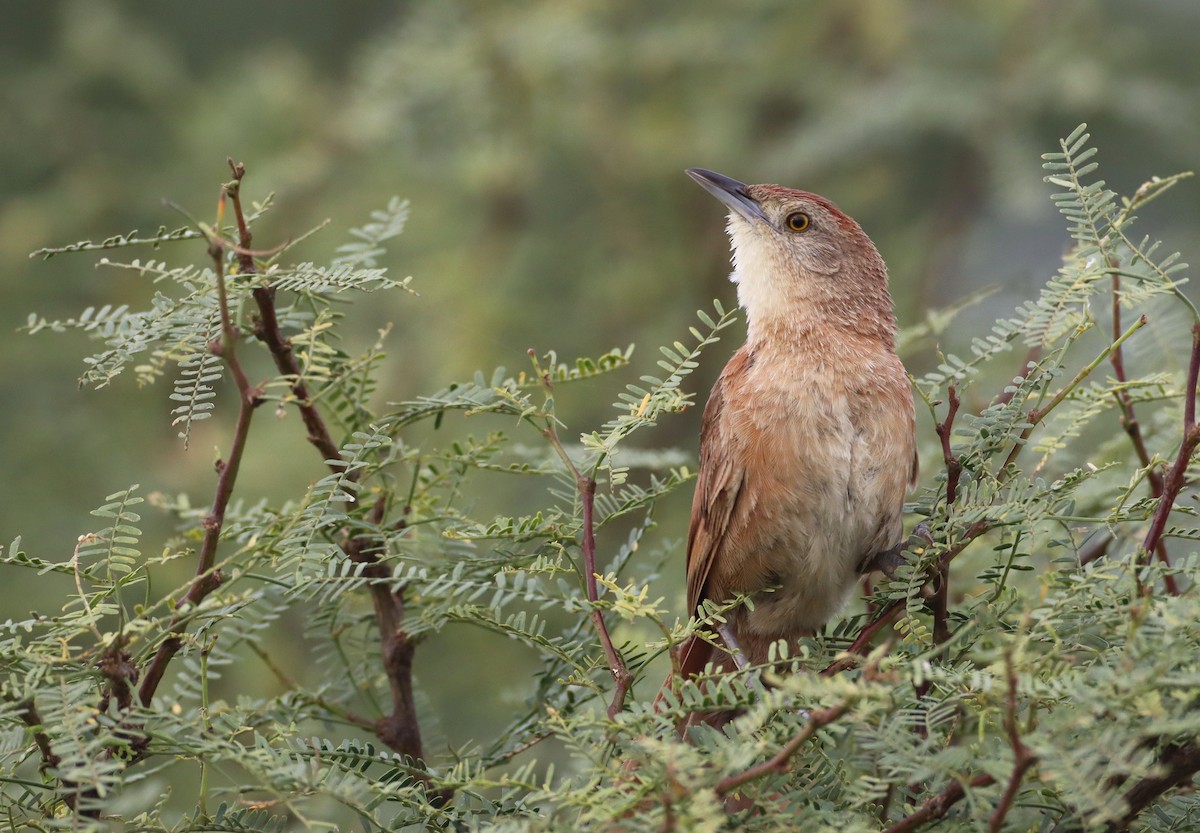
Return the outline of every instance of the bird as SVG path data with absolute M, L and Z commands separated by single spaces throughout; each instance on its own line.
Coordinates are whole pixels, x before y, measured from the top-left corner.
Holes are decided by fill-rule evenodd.
M 706 403 L 701 427 L 698 474 L 687 539 L 687 603 L 690 616 L 703 617 L 706 601 L 720 605 L 745 596 L 751 603 L 728 608 L 715 638 L 692 635 L 678 647 L 678 669 L 685 678 L 701 674 L 710 663 L 721 672 L 769 663 L 771 644 L 783 639 L 791 645 L 818 630 L 838 612 L 862 575 L 874 569 L 892 569 L 901 561 L 904 500 L 918 473 L 914 404 L 908 376 L 895 350 L 896 321 L 885 262 L 861 226 L 822 196 L 777 185 L 749 185 L 709 170 L 691 167 L 686 173 L 727 208 L 734 281 L 747 324 L 747 338 L 721 372 Z

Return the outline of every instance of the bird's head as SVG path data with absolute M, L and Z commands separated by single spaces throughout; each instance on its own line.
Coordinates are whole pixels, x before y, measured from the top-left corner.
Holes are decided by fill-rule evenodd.
M 885 330 L 889 333 L 894 329 L 891 298 L 887 290 L 887 272 L 882 258 L 860 225 L 820 195 L 775 185 L 748 185 L 706 169 L 690 168 L 687 174 L 729 209 L 727 229 L 732 243 L 734 270 L 730 279 L 738 285 L 739 303 L 746 309 L 751 322 L 819 320 L 856 329 Z

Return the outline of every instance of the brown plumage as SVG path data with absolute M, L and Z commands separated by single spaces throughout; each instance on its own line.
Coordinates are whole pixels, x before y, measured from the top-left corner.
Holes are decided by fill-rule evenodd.
M 894 350 L 895 322 L 884 261 L 858 224 L 821 196 L 773 185 L 746 185 L 700 168 L 687 173 L 730 209 L 728 224 L 739 302 L 747 310 L 748 336 L 715 383 L 705 410 L 700 442 L 700 465 L 688 536 L 687 565 L 688 611 L 694 615 L 702 601 L 724 602 L 739 594 L 750 594 L 755 607 L 730 611 L 727 631 L 751 665 L 766 662 L 770 643 L 808 635 L 837 613 L 861 573 L 896 551 L 902 539 L 902 509 L 905 492 L 916 476 L 913 400 L 906 373 Z M 731 668 L 730 651 L 715 650 L 705 641 L 693 638 L 681 648 L 682 671 L 696 675 L 709 661 Z

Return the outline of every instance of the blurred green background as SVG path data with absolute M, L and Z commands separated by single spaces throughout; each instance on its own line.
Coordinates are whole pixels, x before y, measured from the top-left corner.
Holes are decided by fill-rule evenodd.
M 751 182 L 773 181 L 824 193 L 861 222 L 888 261 L 902 327 L 985 286 L 998 290 L 939 338 L 949 350 L 1034 291 L 1054 269 L 1066 243 L 1037 158 L 1081 122 L 1090 122 L 1109 186 L 1128 194 L 1146 177 L 1200 167 L 1200 64 L 1194 56 L 1200 6 L 1191 0 L 1005 0 L 832 0 L 761 2 L 412 2 L 348 0 L 338 3 L 45 0 L 7 5 L 0 39 L 3 127 L 0 131 L 1 399 L 0 542 L 22 534 L 25 550 L 48 559 L 65 559 L 103 496 L 138 481 L 145 492 L 189 490 L 200 505 L 210 498 L 214 448 L 228 441 L 228 410 L 200 425 L 186 453 L 169 424 L 168 385 L 140 390 L 127 378 L 100 392 L 78 390 L 76 380 L 93 345 L 80 334 L 28 336 L 17 332 L 29 312 L 60 318 L 101 303 L 145 305 L 153 289 L 129 273 L 93 268 L 96 257 L 68 254 L 43 263 L 26 256 L 36 248 L 182 222 L 161 197 L 211 219 L 227 155 L 247 163 L 249 198 L 277 192 L 277 206 L 256 229 L 256 243 L 268 247 L 331 217 L 331 227 L 303 244 L 300 256 L 320 262 L 393 193 L 412 200 L 411 224 L 386 257 L 394 272 L 413 275 L 420 298 L 375 296 L 351 312 L 347 346 L 360 349 L 391 321 L 389 374 L 381 399 L 404 399 L 501 364 L 520 370 L 529 346 L 574 358 L 637 342 L 634 371 L 561 401 L 573 431 L 599 424 L 620 385 L 653 368 L 657 345 L 684 336 L 696 310 L 716 297 L 733 304 L 721 208 L 681 173 L 696 164 Z M 468 633 L 417 655 L 419 679 L 451 743 L 479 736 L 526 693 L 528 670 L 486 636 Z M 245 498 L 294 496 L 324 472 L 293 413 L 276 426 L 263 419 L 239 489 Z M 1185 250 L 1200 218 L 1194 183 L 1143 211 L 1146 230 Z M 0 571 L 0 618 L 60 602 L 55 581 L 21 587 Z M 694 454 L 699 408 L 646 440 Z M 682 538 L 691 490 L 673 497 L 658 515 L 664 537 Z M 689 387 L 703 396 L 740 334 L 719 344 Z M 510 670 L 492 697 L 477 697 L 480 661 Z M 682 607 L 681 554 L 676 554 L 662 591 Z M 936 361 L 929 338 L 904 356 L 917 373 Z M 167 520 L 145 511 L 149 547 L 171 528 Z M 201 261 L 199 243 L 156 255 Z

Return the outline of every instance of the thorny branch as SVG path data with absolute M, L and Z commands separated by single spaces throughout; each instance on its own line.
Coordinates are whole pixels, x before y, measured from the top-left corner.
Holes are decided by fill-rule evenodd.
M 1129 438 L 1146 475 L 1152 497 L 1162 500 L 1164 486 L 1162 474 L 1153 464 L 1144 440 L 1131 396 L 1124 387 L 1119 387 L 1115 395 L 1121 410 L 1121 424 Z M 1106 262 L 1112 271 L 1112 324 L 1115 339 L 1121 328 L 1121 286 L 1120 264 L 1114 255 L 1109 255 Z M 1117 382 L 1122 386 L 1127 380 L 1122 347 L 1118 346 L 1109 357 Z M 1165 542 L 1160 539 L 1154 551 L 1161 562 L 1169 567 L 1171 563 Z M 1164 585 L 1169 595 L 1178 595 L 1180 591 L 1173 575 L 1164 575 Z M 1150 550 L 1145 552 L 1148 559 Z
M 951 437 L 960 402 L 955 385 L 950 385 L 948 389 L 946 418 L 935 426 L 940 440 L 947 476 L 945 494 L 948 514 L 957 497 L 958 485 L 962 470 L 962 463 L 951 448 Z M 940 644 L 947 642 L 951 637 L 948 620 L 949 578 L 949 564 L 940 566 L 935 577 L 936 587 L 930 603 L 933 619 L 933 632 L 935 643 Z
M 1006 709 L 1004 723 L 1014 758 L 1013 767 L 1008 784 L 989 821 L 989 833 L 1000 833 L 1006 818 L 1019 791 L 1021 783 L 1026 773 L 1036 763 L 1037 758 L 1022 741 L 1017 721 L 1018 704 L 1017 699 L 1017 678 L 1013 665 L 1011 654 L 1006 654 L 1005 662 L 1007 685 Z
M 405 628 L 405 592 L 403 586 L 392 589 L 392 573 L 379 557 L 380 544 L 374 536 L 364 533 L 346 536 L 343 547 L 349 559 L 363 565 L 362 575 L 370 580 L 369 589 L 380 636 L 382 660 L 391 695 L 391 711 L 377 720 L 371 727 L 382 742 L 416 763 L 410 773 L 424 784 L 432 802 L 441 807 L 451 799 L 452 791 L 435 789 L 430 778 L 423 768 L 424 752 L 413 686 L 413 664 L 416 644 Z M 251 292 L 259 310 L 253 334 L 267 346 L 279 372 L 291 381 L 291 392 L 308 433 L 308 441 L 319 451 L 330 470 L 350 481 L 358 480 L 361 470 L 347 471 L 340 465 L 340 451 L 323 417 L 312 401 L 291 344 L 281 331 L 276 310 L 274 286 L 257 286 Z M 238 261 L 242 274 L 256 274 L 258 270 L 251 254 L 252 234 L 246 222 L 240 196 L 240 185 L 245 173 L 245 166 L 230 159 L 228 163 L 235 179 L 227 186 L 239 234 Z M 372 507 L 371 526 L 377 529 L 382 525 L 387 504 L 381 496 Z
M 279 372 L 291 381 L 291 391 L 308 433 L 308 441 L 316 447 L 335 474 L 343 471 L 335 465 L 339 458 L 339 447 L 334 441 L 324 419 L 312 401 L 290 341 L 281 332 L 275 305 L 275 287 L 267 285 L 255 287 L 251 293 L 259 310 L 253 334 L 267 346 Z M 233 208 L 239 235 L 238 261 L 241 272 L 248 275 L 256 274 L 258 270 L 250 253 L 252 234 L 246 221 L 240 197 L 240 185 L 245 173 L 245 165 L 228 159 L 234 179 L 227 187 Z M 358 472 L 346 472 L 346 478 L 357 480 Z
M 716 784 L 714 789 L 718 796 L 723 796 L 736 790 L 744 784 L 770 774 L 786 771 L 790 759 L 817 731 L 835 721 L 848 711 L 853 702 L 847 702 L 827 708 L 812 711 L 803 727 L 773 756 L 769 760 L 738 773 L 725 777 Z
M 1108 824 L 1105 833 L 1124 833 L 1142 812 L 1170 789 L 1190 783 L 1200 769 L 1200 745 L 1194 742 L 1180 744 L 1167 744 L 1158 759 L 1162 770 L 1159 774 L 1142 779 L 1126 790 L 1124 796 L 1128 809 L 1124 816 Z
M 887 828 L 882 833 L 909 833 L 929 822 L 943 817 L 953 805 L 965 797 L 966 789 L 960 781 L 951 781 L 942 791 L 926 800 L 921 808 Z M 981 774 L 973 777 L 967 782 L 967 787 L 976 788 L 990 785 L 996 782 L 991 775 Z
M 213 350 L 226 362 L 238 390 L 239 406 L 229 457 L 218 464 L 219 473 L 211 510 L 202 523 L 204 533 L 199 552 L 196 574 L 187 593 L 176 605 L 178 611 L 170 626 L 171 635 L 160 644 L 143 677 L 139 691 L 139 700 L 143 706 L 149 706 L 169 663 L 182 647 L 189 611 L 194 611 L 204 599 L 220 585 L 221 577 L 213 568 L 226 510 L 232 495 L 249 432 L 252 415 L 261 401 L 261 390 L 251 385 L 239 361 L 236 348 L 239 335 L 230 318 L 224 270 L 225 244 L 215 233 L 209 235 L 208 253 L 214 264 L 223 337 Z M 222 204 L 229 191 L 229 186 L 222 186 Z
M 592 607 L 591 617 L 604 651 L 615 685 L 612 699 L 607 710 L 610 719 L 620 712 L 633 680 L 632 675 L 613 643 L 601 610 L 597 605 L 599 598 L 595 556 L 596 548 L 595 540 L 594 507 L 596 484 L 595 478 L 583 474 L 567 452 L 557 432 L 554 419 L 551 415 L 542 429 L 544 435 L 573 476 L 582 506 L 582 542 L 583 570 L 587 595 Z M 530 349 L 528 353 L 548 395 L 553 395 L 553 386 L 550 374 L 542 369 L 537 359 L 536 351 Z
M 1163 480 L 1163 490 L 1142 546 L 1146 553 L 1154 553 L 1161 542 L 1168 518 L 1185 483 L 1188 465 L 1200 441 L 1200 430 L 1197 426 L 1195 416 L 1198 377 L 1200 373 L 1200 322 L 1193 325 L 1192 334 L 1193 340 L 1185 391 L 1183 436 L 1177 457 Z

